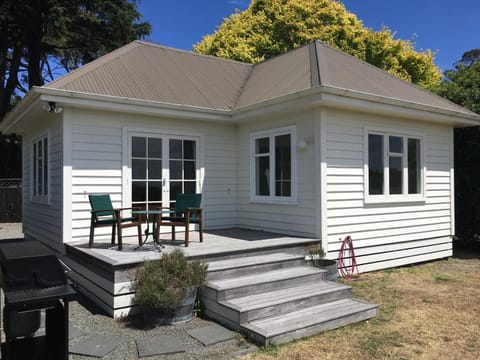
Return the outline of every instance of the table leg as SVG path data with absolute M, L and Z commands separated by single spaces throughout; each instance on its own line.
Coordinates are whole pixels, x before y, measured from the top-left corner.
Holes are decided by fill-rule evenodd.
M 164 248 L 164 245 L 162 245 L 158 234 L 157 233 L 159 230 L 157 226 L 158 222 L 158 218 L 159 214 L 154 214 L 153 216 L 153 220 L 152 233 L 154 244 L 156 248 L 160 251 L 160 248 Z M 157 241 L 158 238 L 158 243 Z
M 144 245 L 148 239 L 149 233 L 150 235 L 150 230 L 149 218 L 147 214 L 146 217 L 146 228 L 144 232 L 145 234 L 145 238 L 141 245 L 140 245 L 133 250 L 136 250 Z

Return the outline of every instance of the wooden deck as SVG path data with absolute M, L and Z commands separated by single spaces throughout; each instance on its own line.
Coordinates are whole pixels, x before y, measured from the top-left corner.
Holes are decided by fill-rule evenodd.
M 145 245 L 137 249 L 138 244 L 135 237 L 124 237 L 123 251 L 119 251 L 116 246 L 112 246 L 108 240 L 104 242 L 96 240 L 93 248 L 88 248 L 88 242 L 74 242 L 65 244 L 66 252 L 63 260 L 73 271 L 72 278 L 77 284 L 80 291 L 89 297 L 113 317 L 119 317 L 135 312 L 136 308 L 134 298 L 135 292 L 134 285 L 137 269 L 147 260 L 159 259 L 164 253 L 169 252 L 178 247 L 182 248 L 188 258 L 193 259 L 216 260 L 248 254 L 268 253 L 280 250 L 295 253 L 305 254 L 307 245 L 318 243 L 319 239 L 294 237 L 278 234 L 244 229 L 234 228 L 204 232 L 204 241 L 200 244 L 197 232 L 191 232 L 189 247 L 185 248 L 182 233 L 177 233 L 177 241 L 173 242 L 169 240 L 170 234 L 162 234 L 161 238 L 163 247 L 160 251 L 156 250 L 150 237 Z

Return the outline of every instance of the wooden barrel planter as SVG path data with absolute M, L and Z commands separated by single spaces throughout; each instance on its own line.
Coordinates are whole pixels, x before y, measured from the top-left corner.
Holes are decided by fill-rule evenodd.
M 331 281 L 336 281 L 338 276 L 338 274 L 337 261 L 335 260 L 315 258 L 315 256 L 312 260 L 312 257 L 307 255 L 306 260 L 309 265 L 320 268 L 327 271 L 326 278 L 326 280 Z
M 148 308 L 144 309 L 143 314 L 144 322 L 151 326 L 171 325 L 188 322 L 193 319 L 193 313 L 197 292 L 197 287 L 193 287 L 185 289 L 181 300 L 175 309 L 171 309 L 153 310 Z

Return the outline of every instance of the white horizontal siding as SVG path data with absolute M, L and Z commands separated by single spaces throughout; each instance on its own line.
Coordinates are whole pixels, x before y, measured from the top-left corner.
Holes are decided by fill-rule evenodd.
M 62 224 L 63 194 L 63 135 L 61 117 L 62 115 L 46 113 L 42 113 L 42 117 L 37 119 L 31 126 L 27 135 L 23 137 L 23 230 L 27 238 L 32 238 L 41 241 L 59 252 L 63 252 L 62 232 L 63 228 Z M 45 204 L 36 202 L 31 200 L 32 174 L 32 142 L 39 136 L 46 134 L 47 131 L 49 135 L 49 177 L 50 187 L 49 203 Z
M 387 119 L 371 115 L 359 115 L 330 109 L 327 113 L 326 139 L 327 165 L 326 177 L 327 187 L 327 236 L 323 241 L 328 248 L 328 257 L 336 258 L 340 249 L 342 240 L 348 235 L 352 236 L 360 271 L 367 271 L 443 257 L 451 253 L 451 238 L 452 233 L 451 220 L 452 215 L 451 202 L 452 185 L 450 176 L 451 152 L 451 129 L 448 127 L 410 122 L 398 119 Z M 364 127 L 371 129 L 378 128 L 417 131 L 424 139 L 426 175 L 425 187 L 426 201 L 418 203 L 400 203 L 367 205 L 364 201 Z
M 314 111 L 310 110 L 299 113 L 280 114 L 267 118 L 258 118 L 253 121 L 239 125 L 238 146 L 238 199 L 238 224 L 243 227 L 294 235 L 314 237 L 316 232 L 315 193 L 315 182 L 319 180 L 319 176 L 316 176 L 314 162 L 315 157 L 314 150 L 315 139 L 314 128 L 315 115 Z M 304 140 L 308 144 L 306 149 L 297 149 L 297 202 L 293 204 L 271 203 L 267 204 L 259 202 L 253 202 L 250 198 L 250 156 L 250 137 L 252 133 L 267 130 L 274 130 L 288 126 L 296 126 L 297 141 Z
M 87 196 L 92 193 L 109 193 L 115 207 L 127 207 L 131 205 L 122 203 L 122 192 L 124 187 L 122 173 L 124 154 L 123 134 L 125 128 L 138 130 L 142 132 L 172 135 L 177 131 L 181 134 L 186 133 L 199 136 L 204 141 L 198 159 L 204 175 L 202 191 L 202 205 L 205 211 L 205 228 L 227 227 L 236 225 L 236 201 L 237 189 L 236 166 L 236 128 L 232 125 L 226 125 L 131 115 L 116 113 L 87 111 L 78 109 L 73 113 L 71 154 L 72 162 L 72 240 L 88 239 L 90 219 L 90 207 Z M 94 231 L 100 236 L 109 234 L 109 228 L 99 228 Z M 130 234 L 136 229 L 128 229 L 125 233 Z

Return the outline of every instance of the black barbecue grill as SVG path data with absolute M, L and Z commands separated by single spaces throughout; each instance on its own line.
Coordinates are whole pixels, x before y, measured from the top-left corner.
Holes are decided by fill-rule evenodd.
M 4 329 L 7 340 L 2 345 L 2 359 L 68 359 L 68 302 L 75 296 L 75 292 L 69 284 L 63 267 L 53 252 L 39 242 L 35 241 L 18 241 L 11 243 L 0 243 L 0 260 L 2 276 L 2 287 L 4 291 L 5 303 L 3 314 Z M 45 336 L 35 336 L 40 324 L 40 312 L 45 310 Z

